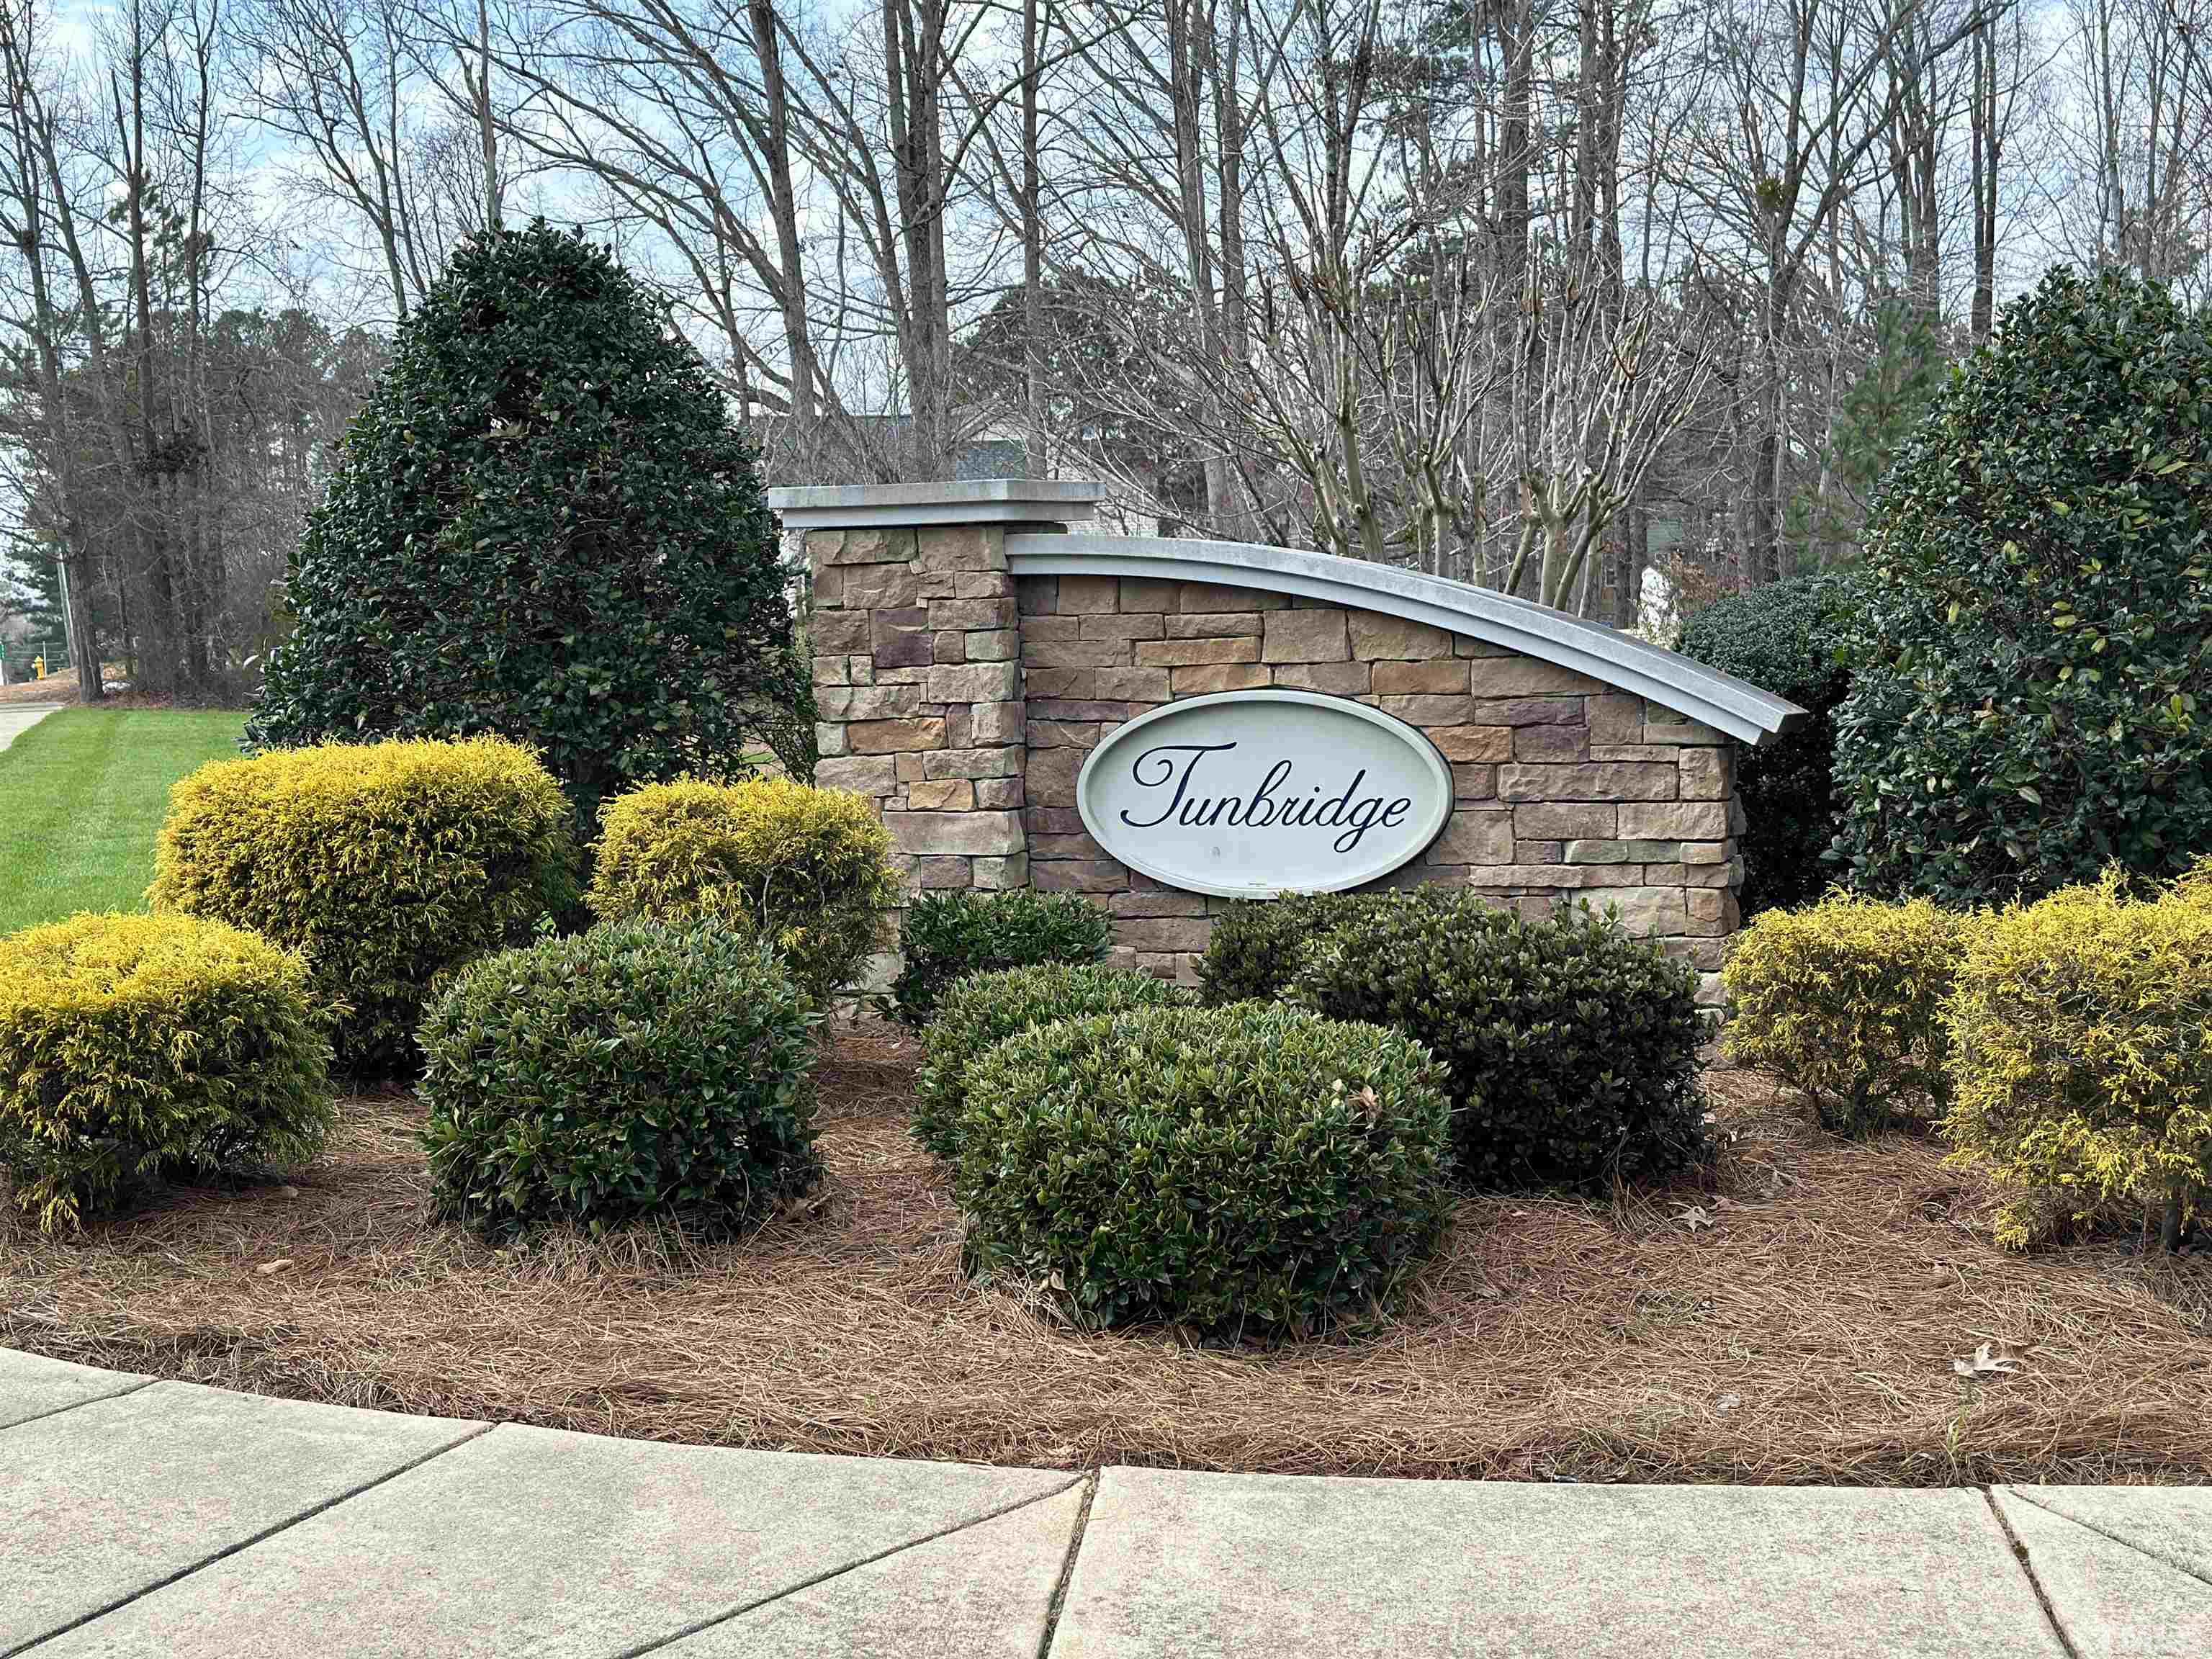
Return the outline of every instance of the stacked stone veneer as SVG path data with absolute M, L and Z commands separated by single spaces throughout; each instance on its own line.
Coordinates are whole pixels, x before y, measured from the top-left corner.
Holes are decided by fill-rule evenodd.
M 1083 893 L 1110 912 L 1127 961 L 1188 979 L 1226 901 L 1173 889 L 1127 869 L 1087 836 L 1076 805 L 1076 779 L 1087 753 L 1121 722 L 1171 701 L 1210 693 L 1275 685 L 1340 696 L 1378 708 L 1425 731 L 1452 765 L 1454 816 L 1429 851 L 1378 884 L 1428 882 L 1468 887 L 1533 915 L 1548 915 L 1562 896 L 1618 906 L 1626 926 L 1697 967 L 1704 1000 L 1717 1004 L 1723 941 L 1738 925 L 1740 806 L 1735 798 L 1732 739 L 1569 669 L 1389 615 L 1261 590 L 1175 580 L 1081 575 L 1010 577 L 1000 526 L 811 532 L 821 781 L 874 799 L 915 888 L 1032 886 Z

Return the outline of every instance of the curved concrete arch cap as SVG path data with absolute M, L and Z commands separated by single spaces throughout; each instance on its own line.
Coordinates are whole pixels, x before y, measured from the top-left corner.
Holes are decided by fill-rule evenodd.
M 1615 629 L 1492 590 L 1394 567 L 1292 549 L 1238 543 L 1076 533 L 1015 533 L 1006 541 L 1009 569 L 1014 575 L 1111 575 L 1200 582 L 1284 592 L 1418 622 L 1559 665 L 1637 696 L 1747 744 L 1757 745 L 1804 723 L 1807 711 L 1747 683 Z

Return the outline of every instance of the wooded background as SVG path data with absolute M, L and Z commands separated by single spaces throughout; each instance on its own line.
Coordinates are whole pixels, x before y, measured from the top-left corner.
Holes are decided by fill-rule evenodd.
M 106 5 L 0 3 L 0 624 L 51 624 L 65 568 L 74 627 L 156 695 L 234 696 L 283 624 L 276 589 L 328 459 L 391 337 L 459 238 L 536 213 L 583 228 L 657 283 L 786 483 L 1012 471 L 1107 477 L 1126 523 L 1317 548 L 1501 586 L 1613 623 L 1650 627 L 1649 569 L 1675 605 L 1852 557 L 1872 489 L 1944 365 L 1988 333 L 2001 301 L 2052 262 L 2124 264 L 2198 296 L 2212 228 L 2212 0 L 115 0 Z

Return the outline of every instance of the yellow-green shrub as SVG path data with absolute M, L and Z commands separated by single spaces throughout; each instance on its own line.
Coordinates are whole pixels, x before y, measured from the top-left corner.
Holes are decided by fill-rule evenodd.
M 199 1176 L 286 1166 L 312 1157 L 331 1121 L 327 1036 L 301 959 L 236 927 L 184 916 L 84 916 L 0 938 L 0 1166 L 12 1181 L 14 1202 L 49 1232 L 112 1206 L 135 1186 L 166 1175 Z
M 2199 861 L 2176 880 L 2173 888 L 2174 896 L 2183 902 L 2212 910 L 2212 855 Z
M 337 1037 L 340 1061 L 358 1072 L 403 1068 L 414 1060 L 413 1031 L 434 981 L 455 966 L 526 938 L 540 918 L 574 903 L 572 811 L 551 775 L 530 751 L 501 738 L 398 740 L 368 745 L 326 745 L 206 765 L 173 787 L 149 898 L 155 908 L 209 916 L 253 929 L 307 957 L 319 995 L 343 1011 Z
M 1725 1043 L 1732 1058 L 1770 1070 L 1812 1100 L 1823 1126 L 1834 1133 L 1856 1135 L 1878 1132 L 1899 1109 L 1925 1101 L 1940 1111 L 1948 1097 L 1942 1011 L 1961 950 L 1978 918 L 1941 908 L 1927 899 L 1887 904 L 1832 895 L 1809 908 L 1761 914 L 1738 938 L 1723 971 L 1731 1005 Z
M 606 807 L 588 903 L 603 921 L 644 917 L 666 922 L 713 919 L 774 944 L 800 988 L 819 1006 L 855 979 L 866 957 L 886 936 L 885 915 L 902 896 L 888 836 L 866 799 L 848 792 L 806 786 L 785 779 L 764 779 L 726 785 L 690 780 L 646 787 L 617 798 Z
M 2169 1243 L 2192 1215 L 2203 1216 L 2212 1181 L 2212 908 L 2172 896 L 2151 902 L 2128 899 L 2115 876 L 2095 886 L 2063 890 L 2027 908 L 2013 908 L 1975 932 L 1948 1011 L 1954 1097 L 1945 1127 L 1962 1160 L 1986 1162 L 2013 1199 L 1998 1218 L 1999 1242 L 2022 1249 L 2063 1218 L 2084 1219 L 2118 1201 L 2138 1203 L 2162 1212 Z

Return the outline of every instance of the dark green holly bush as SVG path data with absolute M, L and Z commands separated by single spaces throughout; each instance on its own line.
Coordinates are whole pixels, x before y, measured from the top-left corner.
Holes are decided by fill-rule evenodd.
M 605 797 L 688 772 L 738 776 L 755 739 L 770 744 L 795 774 L 811 775 L 811 702 L 794 643 L 786 569 L 749 444 L 696 349 L 666 325 L 656 297 L 599 248 L 540 224 L 466 243 L 398 332 L 389 365 L 343 440 L 325 503 L 312 514 L 287 585 L 293 635 L 272 653 L 248 739 L 271 747 L 379 737 L 506 735 L 536 749 L 564 786 L 587 833 Z
M 1425 1044 L 1449 1069 L 1460 1167 L 1470 1182 L 1486 1186 L 1657 1172 L 1687 1163 L 1703 1142 L 1696 1054 L 1704 1033 L 1690 968 L 1580 907 L 1537 922 L 1490 907 L 1471 894 L 1436 889 L 1393 895 L 1342 920 L 1309 957 L 1291 988 L 1292 1000 L 1332 1018 L 1392 1025 Z
M 1376 1027 L 1328 1022 L 1291 1008 L 1248 1004 L 1228 1009 L 1154 1009 L 1034 1026 L 1001 1041 L 975 1062 L 959 1131 L 955 1191 L 971 1223 L 969 1246 L 979 1273 L 1049 1287 L 1076 1322 L 1093 1328 L 1159 1319 L 1220 1334 L 1302 1334 L 1370 1320 L 1434 1249 L 1447 1218 L 1448 1108 L 1439 1071 L 1419 1044 Z
M 816 1040 L 810 1006 L 765 945 L 747 942 L 712 921 L 680 928 L 626 921 L 484 958 L 464 971 L 430 1009 L 419 1036 L 426 1065 L 420 1093 L 431 1115 L 427 1133 L 439 1212 L 492 1237 L 558 1221 L 601 1231 L 659 1212 L 678 1212 L 708 1227 L 738 1227 L 814 1185 L 821 1173 L 811 1124 Z
M 955 982 L 939 1002 L 925 1032 L 925 1060 L 916 1073 L 912 1129 L 918 1140 L 936 1156 L 949 1161 L 957 1157 L 957 1130 L 969 1064 L 994 1044 L 1033 1025 L 1077 1017 L 1109 1014 L 1142 1007 L 1190 1006 L 1191 994 L 1150 974 L 1116 970 L 1093 964 L 1047 963 L 964 976 Z
M 1738 750 L 1735 781 L 1748 821 L 1740 843 L 1746 865 L 1740 899 L 1746 916 L 1767 909 L 1792 908 L 1817 899 L 1840 873 L 1826 857 L 1835 830 L 1833 787 L 1834 712 L 1850 689 L 1850 678 L 1840 659 L 1844 627 L 1856 590 L 1847 575 L 1825 574 L 1794 578 L 1721 599 L 1692 617 L 1684 629 L 1680 649 L 1690 657 L 1799 704 L 1810 716 L 1804 726 L 1760 747 Z
M 1018 889 L 993 894 L 958 890 L 923 892 L 907 912 L 902 928 L 902 969 L 890 988 L 898 1018 L 918 1027 L 930 1021 L 940 999 L 955 981 L 967 975 L 1048 963 L 1078 963 L 1103 961 L 1113 942 L 1111 922 L 1104 909 L 1077 894 Z
M 1273 1001 L 1280 999 L 1297 969 L 1302 953 L 1338 919 L 1384 896 L 1331 893 L 1310 895 L 1287 894 L 1276 898 L 1234 902 L 1215 918 L 1206 949 L 1196 968 L 1205 1005 L 1217 1006 L 1245 1000 Z
M 1853 688 L 1837 714 L 1836 784 L 1844 817 L 1837 848 L 1853 884 L 1879 895 L 1919 892 L 1954 906 L 2033 896 L 2095 878 L 2110 863 L 2152 878 L 2177 873 L 2212 845 L 2212 485 L 2211 320 L 2185 312 L 2163 288 L 2114 270 L 2087 277 L 2061 270 L 2005 311 L 1996 336 L 1957 373 L 1899 459 L 1875 505 L 1862 601 L 1850 638 Z

